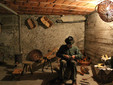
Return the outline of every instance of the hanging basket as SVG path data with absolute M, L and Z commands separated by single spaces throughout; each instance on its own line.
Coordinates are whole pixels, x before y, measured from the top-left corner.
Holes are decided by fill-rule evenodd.
M 97 5 L 97 11 L 101 19 L 106 22 L 110 22 L 113 21 L 113 2 L 109 0 L 106 0 L 102 2 Z
M 28 20 L 27 18 L 27 25 L 29 29 L 32 29 L 36 27 L 36 25 L 33 19 L 29 18 Z
M 52 26 L 53 25 L 52 21 L 50 21 L 47 17 L 43 16 L 42 18 L 41 16 L 41 21 L 47 28 Z

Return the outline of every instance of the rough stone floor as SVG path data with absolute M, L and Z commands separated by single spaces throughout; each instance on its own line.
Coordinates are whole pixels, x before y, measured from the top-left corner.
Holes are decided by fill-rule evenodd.
M 58 75 L 56 71 L 55 70 L 52 74 L 51 71 L 50 67 L 47 68 L 46 66 L 43 73 L 42 70 L 43 69 L 40 69 L 34 72 L 32 76 L 30 73 L 26 73 L 22 76 L 16 78 L 12 77 L 12 76 L 11 74 L 14 68 L 14 66 L 9 64 L 4 64 L 6 65 L 0 64 L 0 85 L 59 85 L 58 82 L 57 77 Z M 78 73 L 77 76 L 77 85 L 113 85 L 113 83 L 105 84 L 99 84 L 95 81 L 94 80 L 92 77 L 92 73 L 91 68 L 92 67 L 88 66 L 89 70 L 89 74 L 86 74 L 83 76 Z M 69 79 L 66 83 L 66 85 L 71 85 L 72 81 L 70 80 Z M 80 71 L 80 66 L 77 66 L 78 71 Z M 53 64 L 52 63 L 53 67 L 57 65 L 54 63 Z M 83 80 L 84 78 L 88 80 Z

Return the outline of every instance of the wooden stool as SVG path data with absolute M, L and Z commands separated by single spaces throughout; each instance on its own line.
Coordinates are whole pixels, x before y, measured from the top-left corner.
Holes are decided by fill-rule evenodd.
M 32 67 L 32 66 L 34 62 L 30 61 L 24 61 L 23 64 L 24 64 L 22 73 L 23 75 L 25 70 L 27 73 L 30 69 L 31 74 L 33 74 Z

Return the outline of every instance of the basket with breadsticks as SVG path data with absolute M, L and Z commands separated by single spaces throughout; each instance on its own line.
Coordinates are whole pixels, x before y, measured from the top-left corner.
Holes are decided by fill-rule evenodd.
M 102 55 L 101 58 L 101 60 L 106 61 L 106 60 L 110 60 L 112 58 L 106 54 L 107 55 Z

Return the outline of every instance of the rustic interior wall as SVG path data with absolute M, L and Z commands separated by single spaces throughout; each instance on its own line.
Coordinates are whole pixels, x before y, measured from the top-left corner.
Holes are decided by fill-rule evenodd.
M 18 43 L 18 17 L 13 15 L 12 16 L 10 15 L 0 15 L 1 30 L 0 35 L 0 60 L 2 60 L 3 62 L 4 58 L 6 58 L 4 59 L 11 58 L 12 60 L 12 55 L 18 52 L 18 46 L 19 48 Z
M 55 16 L 51 15 L 46 16 L 53 22 L 53 26 L 49 28 L 45 29 L 38 21 L 39 18 L 43 16 L 41 15 L 21 15 L 21 21 L 20 36 L 20 40 L 21 50 L 23 54 L 23 58 L 25 58 L 28 53 L 32 50 L 35 49 L 39 49 L 43 54 L 44 55 L 49 51 L 47 50 L 52 50 L 52 49 L 60 46 L 61 45 L 65 43 L 64 41 L 66 37 L 71 36 L 73 36 L 75 40 L 75 45 L 77 45 L 82 51 L 84 48 L 84 34 L 85 22 L 73 23 L 56 23 L 56 20 L 61 18 L 59 17 L 61 16 Z M 13 56 L 14 54 L 19 53 L 19 36 L 18 21 L 18 17 L 15 15 L 1 15 L 0 17 L 0 21 L 3 25 L 2 24 L 2 29 L 0 35 L 0 44 L 2 47 L 2 48 L 0 47 L 1 50 L 4 49 L 4 53 L 8 55 L 12 55 Z M 36 26 L 34 29 L 28 29 L 25 23 L 25 22 L 28 18 L 32 18 L 35 22 Z
M 113 56 L 113 22 L 109 22 L 109 23 L 102 21 L 97 13 L 92 13 L 94 14 L 89 15 L 87 19 L 85 33 L 85 52 L 87 55 L 87 56 L 91 57 L 91 58 L 93 61 L 93 63 L 97 63 L 101 61 L 100 60 L 101 56 L 106 54 L 110 56 Z

